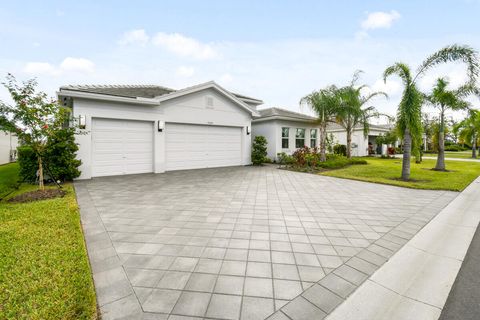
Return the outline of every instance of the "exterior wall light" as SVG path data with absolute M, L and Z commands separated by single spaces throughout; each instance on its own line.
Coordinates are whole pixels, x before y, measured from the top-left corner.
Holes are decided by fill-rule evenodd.
M 246 129 L 246 134 L 249 135 L 250 135 L 250 126 L 247 126 Z
M 163 131 L 165 128 L 165 122 L 161 120 L 159 120 L 158 123 L 158 132 L 163 132 Z
M 84 115 L 79 115 L 79 128 L 82 129 L 86 129 L 86 116 Z

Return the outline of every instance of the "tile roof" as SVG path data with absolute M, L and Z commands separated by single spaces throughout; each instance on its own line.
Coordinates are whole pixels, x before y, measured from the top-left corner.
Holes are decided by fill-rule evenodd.
M 258 111 L 260 114 L 259 120 L 260 119 L 272 117 L 283 117 L 295 119 L 307 120 L 311 121 L 315 121 L 317 118 L 315 117 L 300 113 L 291 111 L 285 109 L 274 107 L 273 108 L 263 109 Z
M 159 85 L 68 85 L 60 87 L 60 91 L 65 90 L 76 91 L 100 94 L 133 98 L 139 97 L 146 98 L 154 98 L 178 91 L 177 90 Z M 229 92 L 239 99 L 246 99 L 256 101 L 260 104 L 264 102 L 260 100 L 236 93 Z

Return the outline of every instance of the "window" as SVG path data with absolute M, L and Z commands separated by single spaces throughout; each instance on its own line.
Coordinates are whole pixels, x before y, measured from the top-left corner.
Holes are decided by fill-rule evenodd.
M 282 127 L 282 148 L 284 149 L 288 149 L 289 147 L 289 128 L 287 127 Z
M 301 128 L 297 128 L 296 131 L 296 137 L 295 144 L 296 148 L 303 148 L 305 145 L 305 129 Z
M 317 129 L 310 129 L 310 146 L 311 148 L 315 148 L 316 147 L 317 135 Z

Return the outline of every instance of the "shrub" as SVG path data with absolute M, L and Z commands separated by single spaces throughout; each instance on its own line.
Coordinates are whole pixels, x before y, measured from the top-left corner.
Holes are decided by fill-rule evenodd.
M 337 169 L 342 168 L 349 165 L 358 165 L 367 164 L 367 161 L 363 159 L 354 157 L 349 159 L 344 156 L 338 155 L 329 155 L 331 156 L 327 158 L 327 161 L 318 163 L 318 167 L 326 169 Z
M 307 165 L 310 166 L 315 166 L 316 163 L 319 162 L 319 158 L 320 156 L 318 152 L 318 148 L 310 148 L 306 146 L 305 147 L 297 149 L 292 155 L 294 159 L 294 165 L 302 167 Z
M 27 146 L 19 146 L 17 149 L 17 161 L 19 165 L 20 170 L 19 172 L 19 176 L 23 181 L 32 182 L 36 181 L 36 175 L 38 168 L 38 162 L 37 157 L 35 153 L 31 147 Z
M 457 152 L 460 151 L 464 151 L 468 150 L 468 149 L 459 145 L 456 145 L 453 144 L 449 145 L 445 147 L 445 151 L 453 151 Z
M 252 162 L 255 165 L 261 165 L 267 155 L 267 146 L 268 142 L 264 136 L 256 136 L 253 143 L 252 148 L 252 152 L 251 156 Z
M 347 150 L 346 145 L 340 144 L 336 144 L 333 149 L 335 154 L 346 156 L 347 152 Z
M 272 163 L 272 159 L 271 159 L 267 157 L 266 156 L 263 160 L 263 163 Z
M 82 162 L 75 157 L 78 147 L 74 140 L 74 129 L 70 128 L 66 128 L 61 130 L 56 131 L 47 141 L 45 151 L 42 157 L 45 170 L 45 179 L 54 179 L 63 181 L 72 180 L 80 175 L 78 168 Z M 38 166 L 38 158 L 33 149 L 28 146 L 22 146 L 18 148 L 18 161 L 20 168 L 20 177 L 25 181 L 32 182 L 36 181 Z
M 279 165 L 289 165 L 293 164 L 295 160 L 292 156 L 285 153 L 286 152 L 280 152 L 282 153 L 277 153 L 277 157 Z

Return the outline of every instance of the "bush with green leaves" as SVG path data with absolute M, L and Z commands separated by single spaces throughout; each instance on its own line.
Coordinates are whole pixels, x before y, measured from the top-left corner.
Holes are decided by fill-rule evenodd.
M 78 168 L 81 164 L 80 160 L 76 159 L 76 154 L 78 147 L 75 141 L 75 129 L 71 128 L 66 128 L 56 131 L 48 138 L 44 152 L 42 156 L 46 175 L 49 179 L 63 181 L 72 180 L 80 175 Z M 18 148 L 18 162 L 20 166 L 20 176 L 22 180 L 30 182 L 36 182 L 38 166 L 38 157 L 34 150 L 29 146 L 22 146 Z
M 334 154 L 346 156 L 347 152 L 347 148 L 346 145 L 340 144 L 338 144 L 333 147 L 334 153 Z
M 296 160 L 292 157 L 294 156 L 289 155 L 284 152 L 280 152 L 282 153 L 277 153 L 277 158 L 279 165 L 292 165 L 295 161 Z
M 256 136 L 254 139 L 252 146 L 252 150 L 251 157 L 253 165 L 261 165 L 264 161 L 267 155 L 267 143 L 268 145 L 267 139 L 263 136 Z

